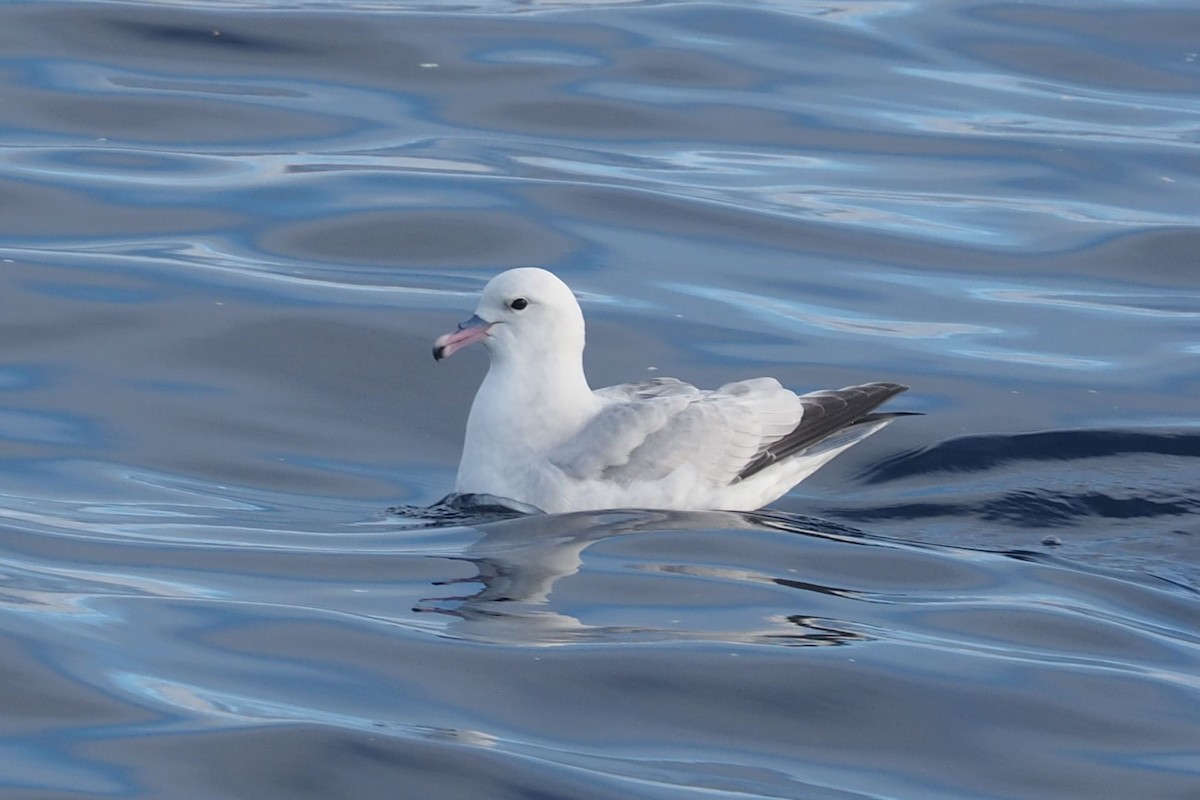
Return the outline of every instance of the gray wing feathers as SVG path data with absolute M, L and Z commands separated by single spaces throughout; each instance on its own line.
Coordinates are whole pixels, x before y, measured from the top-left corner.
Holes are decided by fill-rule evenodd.
M 757 438 L 750 412 L 734 404 L 723 402 L 714 393 L 696 399 L 683 409 L 665 426 L 655 431 L 639 446 L 630 452 L 627 463 L 604 470 L 604 477 L 622 483 L 663 478 L 685 464 L 691 465 L 698 474 L 721 483 L 727 483 L 754 450 Z
M 597 390 L 596 395 L 608 403 L 582 430 L 551 453 L 550 461 L 572 478 L 583 480 L 606 479 L 622 484 L 662 479 L 686 464 L 712 485 L 725 485 L 750 477 L 778 461 L 807 450 L 844 429 L 882 418 L 869 412 L 907 387 L 896 384 L 876 383 L 797 396 L 769 377 L 731 383 L 709 393 L 677 380 L 663 378 Z M 854 432 L 854 436 L 865 436 L 868 430 Z
M 728 384 L 709 393 L 673 379 L 660 379 L 601 390 L 596 394 L 609 402 L 576 436 L 564 443 L 551 455 L 551 462 L 575 479 L 604 479 L 622 483 L 659 480 L 687 463 L 703 478 L 719 485 L 731 483 L 748 462 L 770 444 L 792 432 L 802 419 L 803 408 L 799 398 L 770 377 Z
M 610 404 L 603 409 L 574 436 L 550 453 L 550 461 L 571 477 L 578 479 L 596 478 L 606 471 L 628 464 L 632 454 L 645 444 L 647 438 L 666 427 L 693 399 L 685 395 L 669 397 L 653 397 Z

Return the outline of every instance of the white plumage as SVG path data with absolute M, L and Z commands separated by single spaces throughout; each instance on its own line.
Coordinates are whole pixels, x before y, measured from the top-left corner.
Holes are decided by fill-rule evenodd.
M 584 324 L 581 308 L 568 287 L 552 273 L 533 267 L 502 272 L 486 285 L 474 317 L 434 343 L 434 356 L 440 359 L 478 340 L 489 349 L 491 365 L 471 408 L 456 486 L 459 493 L 495 495 L 552 512 L 621 508 L 752 510 L 772 502 L 842 451 L 886 425 L 891 416 L 871 413 L 877 406 L 907 387 L 882 382 L 797 396 L 770 377 L 739 381 L 708 392 L 669 377 L 592 391 L 583 372 Z

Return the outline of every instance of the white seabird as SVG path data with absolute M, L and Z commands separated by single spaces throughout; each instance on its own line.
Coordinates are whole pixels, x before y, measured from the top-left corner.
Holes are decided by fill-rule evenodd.
M 434 342 L 433 355 L 438 361 L 475 342 L 482 342 L 490 354 L 490 368 L 471 406 L 456 487 L 458 493 L 493 495 L 553 513 L 614 508 L 754 510 L 774 501 L 841 452 L 885 426 L 894 415 L 871 413 L 881 404 L 908 388 L 894 383 L 873 383 L 797 395 L 772 378 L 745 379 L 706 391 L 669 377 L 591 390 L 583 370 L 585 327 L 581 308 L 569 287 L 554 274 L 539 268 L 519 268 L 504 272 L 487 283 L 473 317 Z

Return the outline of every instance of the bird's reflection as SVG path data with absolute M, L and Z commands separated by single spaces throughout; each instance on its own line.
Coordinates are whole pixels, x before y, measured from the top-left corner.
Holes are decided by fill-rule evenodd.
M 689 512 L 642 510 L 615 510 L 546 515 L 526 508 L 519 513 L 501 497 L 452 495 L 437 505 L 437 524 L 468 525 L 481 535 L 463 553 L 445 557 L 473 565 L 476 575 L 440 582 L 436 586 L 475 587 L 475 591 L 426 599 L 414 611 L 447 615 L 455 620 L 446 633 L 457 638 L 501 643 L 548 645 L 591 640 L 713 639 L 778 644 L 835 644 L 864 639 L 861 631 L 839 631 L 835 621 L 825 620 L 816 625 L 804 614 L 790 613 L 763 620 L 762 628 L 740 631 L 669 629 L 651 626 L 587 624 L 551 601 L 557 583 L 581 571 L 584 551 L 593 544 L 629 535 L 682 530 L 698 533 L 769 529 L 835 538 L 856 537 L 858 532 L 814 520 L 768 512 Z M 646 563 L 638 566 L 640 570 L 740 580 L 754 584 L 796 587 L 777 576 L 738 569 Z M 842 593 L 835 587 L 808 587 L 829 595 Z

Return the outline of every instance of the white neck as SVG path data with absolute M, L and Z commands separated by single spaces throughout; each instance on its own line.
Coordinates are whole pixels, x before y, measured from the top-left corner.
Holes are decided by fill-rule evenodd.
M 458 490 L 504 494 L 504 486 L 483 482 L 494 481 L 520 465 L 535 453 L 543 454 L 576 433 L 597 411 L 600 403 L 588 385 L 582 364 L 582 353 L 571 348 L 517 354 L 493 352 L 490 368 L 475 398 L 469 416 L 458 480 Z

